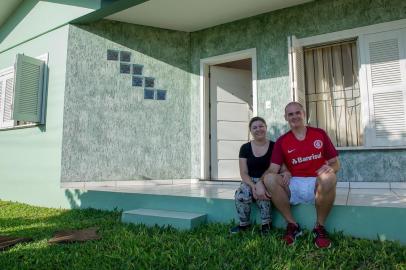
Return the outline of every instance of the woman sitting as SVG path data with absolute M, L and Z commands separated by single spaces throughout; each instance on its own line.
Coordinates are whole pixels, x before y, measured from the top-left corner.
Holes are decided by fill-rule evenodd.
M 271 216 L 271 207 L 270 196 L 265 189 L 263 183 L 260 179 L 268 168 L 269 167 L 274 143 L 266 138 L 267 128 L 265 120 L 260 117 L 253 117 L 249 123 L 249 129 L 253 139 L 249 142 L 242 145 L 239 154 L 239 166 L 242 183 L 235 193 L 235 202 L 236 208 L 240 221 L 239 225 L 231 229 L 231 233 L 237 233 L 241 231 L 244 231 L 250 228 L 250 220 L 251 204 L 254 200 L 258 206 L 260 213 L 262 226 L 261 227 L 261 233 L 265 234 L 269 232 L 271 228 L 272 217 Z

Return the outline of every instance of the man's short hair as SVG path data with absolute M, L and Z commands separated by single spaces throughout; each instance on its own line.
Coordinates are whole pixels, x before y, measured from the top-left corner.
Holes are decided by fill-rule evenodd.
M 305 111 L 304 107 L 301 103 L 294 101 L 293 102 L 289 102 L 285 107 L 285 115 L 286 113 L 287 107 L 291 105 L 298 105 L 304 113 Z

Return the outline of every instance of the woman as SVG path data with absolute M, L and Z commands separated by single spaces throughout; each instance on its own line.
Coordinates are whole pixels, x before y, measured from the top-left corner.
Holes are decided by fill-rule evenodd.
M 271 224 L 272 220 L 271 215 L 271 208 L 270 195 L 265 191 L 265 187 L 260 179 L 269 167 L 274 143 L 266 138 L 267 126 L 265 120 L 260 117 L 253 117 L 249 123 L 249 129 L 253 139 L 249 142 L 242 145 L 239 154 L 239 161 L 240 175 L 242 179 L 242 183 L 235 193 L 235 202 L 236 208 L 240 221 L 239 225 L 231 229 L 231 233 L 237 233 L 249 229 L 250 225 L 251 202 L 256 201 L 260 212 L 262 226 L 261 227 L 261 233 L 265 234 L 269 232 L 271 228 Z

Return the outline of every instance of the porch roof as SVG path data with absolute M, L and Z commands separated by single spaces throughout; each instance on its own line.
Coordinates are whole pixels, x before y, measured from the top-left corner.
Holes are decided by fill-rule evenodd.
M 181 31 L 191 32 L 241 19 L 276 10 L 302 4 L 314 0 L 252 0 L 248 1 L 244 0 L 172 0 L 149 0 L 120 11 L 114 13 L 105 17 L 107 19 L 136 24 Z

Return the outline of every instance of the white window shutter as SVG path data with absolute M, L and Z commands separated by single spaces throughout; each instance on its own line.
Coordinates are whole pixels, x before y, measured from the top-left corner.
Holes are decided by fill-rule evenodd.
M 45 66 L 44 61 L 20 54 L 18 54 L 15 69 L 15 87 L 14 104 L 13 119 L 21 121 L 41 123 L 43 122 L 42 110 L 44 85 L 44 70 Z
M 300 44 L 295 36 L 291 36 L 288 38 L 289 56 L 289 66 L 290 76 L 292 95 L 292 100 L 301 103 L 305 108 L 306 106 L 305 89 L 304 56 L 303 48 Z
M 14 126 L 14 120 L 12 120 L 13 101 L 14 89 L 14 69 L 8 69 L 0 74 L 0 128 L 9 128 Z
M 373 34 L 364 36 L 363 45 L 361 51 L 365 65 L 369 104 L 368 103 L 369 115 L 369 120 L 367 124 L 366 137 L 368 146 L 397 146 L 406 145 L 406 60 L 405 62 L 406 50 L 405 41 L 406 31 L 403 29 Z

